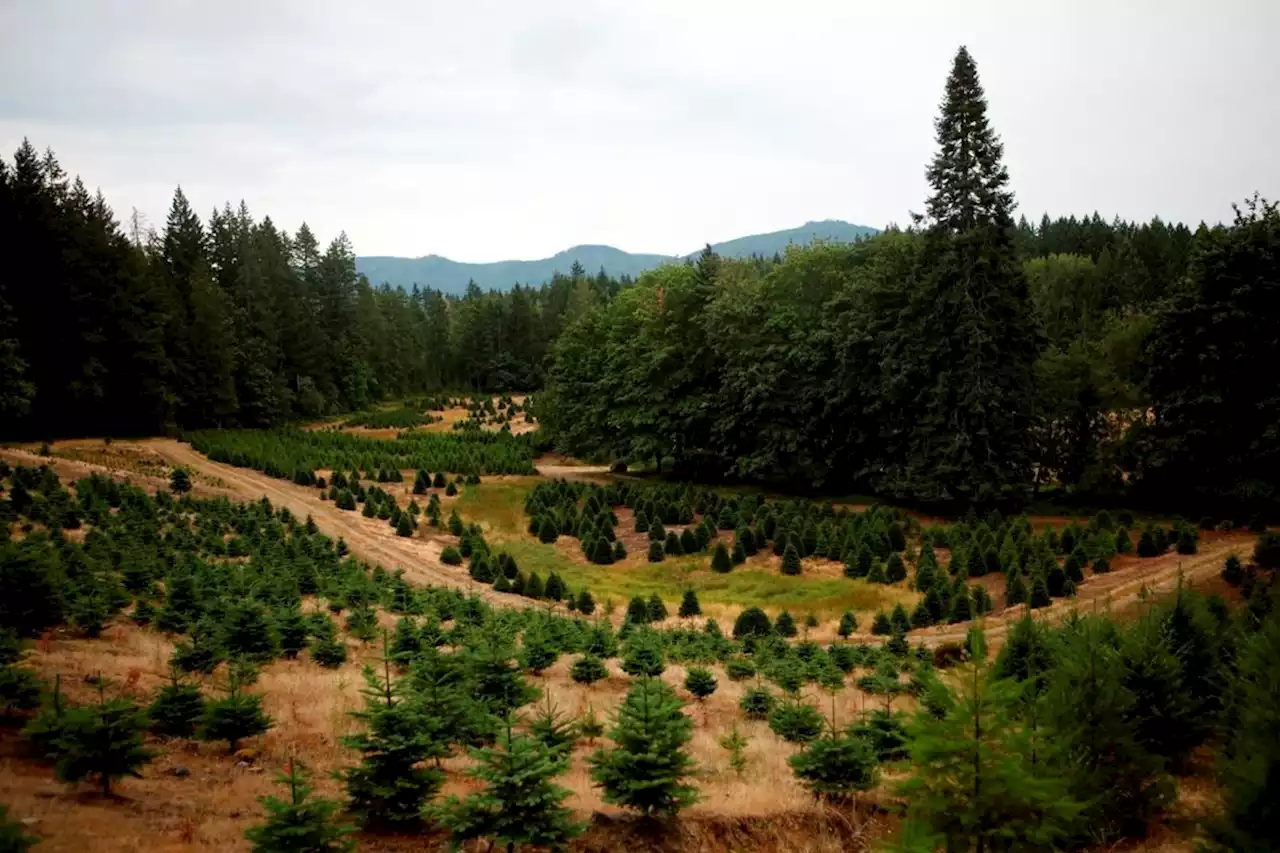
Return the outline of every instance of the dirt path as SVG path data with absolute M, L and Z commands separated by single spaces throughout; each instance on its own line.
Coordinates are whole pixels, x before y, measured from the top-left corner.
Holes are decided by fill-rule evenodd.
M 1108 574 L 1089 577 L 1081 586 L 1078 595 L 1071 599 L 1055 599 L 1051 606 L 1034 611 L 1036 619 L 1056 623 L 1075 613 L 1111 612 L 1118 613 L 1137 606 L 1144 600 L 1144 594 L 1157 595 L 1174 591 L 1180 580 L 1188 585 L 1210 578 L 1221 571 L 1226 556 L 1233 552 L 1243 555 L 1251 552 L 1254 536 L 1242 533 L 1229 535 L 1206 544 L 1197 554 L 1187 556 L 1171 553 L 1154 558 L 1139 560 Z M 950 642 L 963 643 L 969 622 L 912 631 L 909 636 L 914 640 L 932 646 Z M 989 640 L 1002 638 L 1010 626 L 1023 617 L 1023 608 L 1015 607 L 988 615 L 983 624 Z
M 60 455 L 64 448 L 69 446 L 88 445 L 87 441 L 75 442 L 61 442 L 56 446 L 54 455 L 45 457 L 27 449 L 16 447 L 0 448 L 0 459 L 4 459 L 11 464 L 37 468 L 47 465 L 62 480 L 70 482 L 96 474 L 109 477 L 120 482 L 127 482 L 150 493 L 168 489 L 170 485 L 168 474 L 153 474 Z M 216 483 L 214 479 L 194 478 L 192 493 L 198 497 L 236 497 L 237 493 Z M 117 442 L 113 447 L 123 455 L 132 449 L 142 447 L 131 442 Z
M 300 519 L 310 514 L 321 530 L 330 537 L 343 537 L 352 552 L 366 561 L 379 563 L 390 572 L 402 567 L 407 579 L 415 583 L 453 587 L 471 591 L 490 603 L 515 607 L 529 607 L 529 600 L 518 596 L 494 592 L 489 586 L 473 582 L 462 566 L 450 567 L 439 561 L 444 544 L 439 538 L 398 537 L 385 521 L 365 518 L 359 513 L 340 510 L 331 502 L 319 500 L 319 491 L 269 477 L 259 472 L 215 462 L 194 451 L 190 446 L 171 439 L 153 439 L 143 443 L 175 464 L 218 477 L 238 497 L 251 501 L 266 496 L 274 505 L 286 507 Z

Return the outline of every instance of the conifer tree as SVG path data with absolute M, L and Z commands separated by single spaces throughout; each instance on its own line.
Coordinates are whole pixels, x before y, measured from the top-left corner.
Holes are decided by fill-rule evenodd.
M 649 610 L 646 600 L 640 596 L 635 596 L 629 601 L 626 617 L 628 622 L 638 625 L 645 624 L 649 621 Z
M 788 543 L 783 553 L 781 569 L 782 574 L 795 576 L 801 574 L 802 568 L 801 559 L 799 553 L 793 544 Z
M 549 691 L 544 691 L 544 700 L 538 707 L 537 713 L 529 723 L 528 734 L 556 754 L 567 758 L 577 740 L 579 733 L 577 722 L 561 713 L 553 702 Z
M 889 635 L 892 631 L 892 625 L 888 614 L 878 610 L 873 622 L 872 635 L 883 636 Z
M 648 622 L 660 622 L 666 619 L 669 614 L 664 602 L 655 591 L 649 598 L 646 606 Z
M 733 564 L 729 553 L 724 543 L 721 542 L 716 545 L 711 562 L 711 567 L 712 571 L 723 574 L 732 571 Z
M 198 687 L 180 680 L 177 669 L 171 671 L 171 681 L 159 692 L 147 711 L 150 730 L 157 734 L 173 737 L 191 737 L 203 717 L 205 701 Z
M 892 553 L 889 557 L 886 566 L 885 575 L 887 583 L 893 584 L 905 580 L 907 576 L 906 568 L 901 556 L 897 553 Z
M 489 622 L 472 631 L 467 640 L 464 652 L 466 667 L 471 679 L 472 695 L 492 717 L 504 719 L 520 707 L 538 698 L 538 690 L 530 685 L 521 675 L 513 638 L 510 632 L 495 622 Z
M 553 665 L 559 656 L 559 648 L 548 630 L 542 624 L 536 624 L 527 628 L 522 635 L 520 658 L 522 665 L 532 673 L 539 674 Z
M 664 542 L 664 553 L 669 556 L 681 556 L 685 553 L 679 537 L 674 531 L 669 531 L 666 535 Z
M 360 763 L 337 774 L 345 784 L 349 799 L 347 809 L 365 829 L 410 829 L 419 823 L 425 803 L 435 796 L 444 780 L 444 774 L 434 767 L 418 766 L 428 759 L 448 754 L 448 744 L 433 743 L 420 705 L 404 690 L 404 685 L 393 680 L 385 635 L 381 678 L 370 666 L 365 669 L 364 710 L 350 714 L 364 726 L 359 733 L 342 737 L 341 744 L 360 753 Z
M 561 804 L 570 792 L 552 781 L 568 768 L 563 756 L 532 737 L 514 735 L 510 718 L 494 746 L 471 751 L 475 764 L 467 773 L 484 784 L 484 788 L 462 799 L 451 795 L 435 812 L 436 819 L 450 832 L 455 847 L 475 838 L 489 838 L 490 846 L 501 845 L 510 853 L 524 847 L 562 849 L 584 829 L 572 820 L 572 812 Z
M 910 619 L 904 606 L 900 603 L 895 605 L 890 618 L 890 625 L 892 630 L 898 632 L 905 633 L 910 630 Z
M 693 589 L 688 589 L 683 593 L 678 615 L 682 618 L 689 618 L 701 615 L 701 608 L 696 593 Z
M 663 543 L 657 540 L 649 542 L 648 553 L 648 561 L 654 563 L 663 562 L 665 558 L 665 553 Z
M 634 682 L 616 713 L 609 736 L 616 746 L 599 749 L 588 758 L 593 780 L 601 788 L 606 802 L 633 809 L 650 816 L 671 816 L 697 801 L 696 788 L 685 780 L 694 773 L 694 763 L 685 750 L 692 736 L 693 722 L 682 712 L 682 704 L 670 687 L 654 677 Z
M 334 817 L 339 807 L 336 802 L 311 796 L 312 790 L 306 783 L 305 767 L 295 759 L 290 759 L 283 774 L 277 776 L 277 782 L 289 786 L 289 797 L 287 801 L 270 795 L 259 799 L 268 814 L 265 822 L 246 831 L 245 836 L 251 843 L 253 853 L 348 853 L 355 849 L 355 842 L 347 838 L 353 827 L 335 824 Z
M 281 653 L 288 659 L 294 659 L 308 646 L 309 638 L 309 630 L 306 620 L 299 607 L 293 606 L 284 608 L 275 612 L 273 627 Z
M 598 656 L 590 654 L 585 654 L 576 660 L 570 669 L 570 676 L 575 682 L 589 686 L 606 678 L 608 674 L 605 666 Z
M 824 724 L 821 714 L 812 706 L 798 701 L 793 695 L 773 709 L 769 716 L 769 726 L 772 731 L 788 743 L 807 744 L 819 738 L 823 732 Z
M 878 761 L 869 741 L 861 737 L 839 733 L 833 729 L 808 744 L 804 750 L 790 757 L 788 761 L 797 778 L 817 797 L 835 801 L 847 799 L 857 791 L 867 790 L 875 786 L 878 778 Z
M 703 667 L 692 667 L 688 670 L 684 683 L 685 689 L 689 691 L 697 700 L 702 701 L 714 693 L 717 688 L 717 682 L 711 671 Z
M 980 633 L 977 652 L 955 680 L 956 691 L 940 704 L 947 709 L 941 717 L 922 709 L 910 726 L 912 775 L 898 789 L 908 802 L 904 834 L 916 832 L 937 837 L 951 850 L 1034 850 L 1059 848 L 1069 836 L 1081 807 L 1069 795 L 1059 772 L 1036 772 L 1025 730 L 1016 719 L 1019 690 L 1014 683 L 991 678 Z
M 576 602 L 578 612 L 589 616 L 593 614 L 595 610 L 595 602 L 588 589 L 584 588 L 579 594 Z
M 665 669 L 665 661 L 660 637 L 652 631 L 647 629 L 634 632 L 627 638 L 627 643 L 622 662 L 623 671 L 635 678 L 658 677 Z
M 798 632 L 795 624 L 794 619 L 788 611 L 784 610 L 778 616 L 774 624 L 774 629 L 779 636 L 790 638 L 795 637 Z
M 106 700 L 104 681 L 98 676 L 99 700 L 97 704 L 70 708 L 63 715 L 55 740 L 57 759 L 55 774 L 60 781 L 74 783 L 95 776 L 105 797 L 110 795 L 112 781 L 127 776 L 142 778 L 138 768 L 152 760 L 155 754 L 144 746 L 143 737 L 146 716 L 132 701 L 121 698 Z
M 241 740 L 264 733 L 272 727 L 272 721 L 262 710 L 262 695 L 246 694 L 241 691 L 240 677 L 233 672 L 229 677 L 226 697 L 207 701 L 205 708 L 205 714 L 197 736 L 204 740 L 228 740 L 230 753 L 235 753 Z
M 836 633 L 846 640 L 858 629 L 858 621 L 851 611 L 846 610 L 840 617 L 840 625 L 836 629 Z
M 192 485 L 189 473 L 183 468 L 180 467 L 173 470 L 170 477 L 170 491 L 176 494 L 181 495 L 191 491 Z
M 749 741 L 742 733 L 735 722 L 729 732 L 718 740 L 718 744 L 729 753 L 729 766 L 740 778 L 749 765 L 744 751 Z

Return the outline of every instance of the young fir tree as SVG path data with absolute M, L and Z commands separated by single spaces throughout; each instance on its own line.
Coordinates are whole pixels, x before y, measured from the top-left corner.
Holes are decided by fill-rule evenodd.
M 671 688 L 656 678 L 646 678 L 634 682 L 617 711 L 609 735 L 615 746 L 610 749 L 600 748 L 587 759 L 593 780 L 602 789 L 605 802 L 633 809 L 650 816 L 672 816 L 697 800 L 696 788 L 685 780 L 694 773 L 695 765 L 685 750 L 692 736 L 693 722 L 682 712 L 682 703 Z
M 776 705 L 776 697 L 764 687 L 756 687 L 747 690 L 739 701 L 739 706 L 748 720 L 761 721 L 769 719 Z
M 802 568 L 800 555 L 795 546 L 789 543 L 783 552 L 783 556 L 781 568 L 782 574 L 794 576 L 801 574 Z
M 720 574 L 729 574 L 733 569 L 733 563 L 723 542 L 717 542 L 716 549 L 712 554 L 712 572 Z
M 847 639 L 857 630 L 857 623 L 856 618 L 852 612 L 846 611 L 841 617 L 839 621 L 837 634 L 842 638 Z
M 719 745 L 729 753 L 729 766 L 737 776 L 741 777 L 747 768 L 748 762 L 745 752 L 746 747 L 750 744 L 748 738 L 743 735 L 735 722 L 729 732 L 717 741 Z
M 273 723 L 262 709 L 262 695 L 246 694 L 241 691 L 241 679 L 234 671 L 229 677 L 227 695 L 223 698 L 210 700 L 206 703 L 204 717 L 197 735 L 204 740 L 228 740 L 229 752 L 235 753 L 242 739 L 262 734 L 271 728 Z
M 150 730 L 157 734 L 172 737 L 191 737 L 204 715 L 205 700 L 198 687 L 180 680 L 179 673 L 176 669 L 171 672 L 171 682 L 159 692 L 147 711 Z
M 584 588 L 578 595 L 576 602 L 578 612 L 588 616 L 592 615 L 595 610 L 595 603 L 590 591 Z
M 450 833 L 455 847 L 471 839 L 488 838 L 491 846 L 499 845 L 511 853 L 523 847 L 562 849 L 584 829 L 572 820 L 572 812 L 561 804 L 570 792 L 552 781 L 567 770 L 566 758 L 532 737 L 515 735 L 509 718 L 495 746 L 474 750 L 471 754 L 476 763 L 467 773 L 484 784 L 484 788 L 462 799 L 451 795 L 433 814 Z
M 711 671 L 703 667 L 690 667 L 684 681 L 684 686 L 694 698 L 701 702 L 714 693 L 718 687 L 717 682 Z
M 570 676 L 575 682 L 589 686 L 608 677 L 608 672 L 602 660 L 597 655 L 586 654 L 576 660 L 570 669 Z
M 873 621 L 872 634 L 879 636 L 885 636 L 892 633 L 892 625 L 889 615 L 882 611 L 878 611 Z
M 171 474 L 170 481 L 170 490 L 175 494 L 185 494 L 192 490 L 192 484 L 189 472 L 182 468 L 175 468 Z
M 273 627 L 280 651 L 287 659 L 295 659 L 308 645 L 310 632 L 305 617 L 298 606 L 282 608 L 274 614 Z
M 337 802 L 311 796 L 312 790 L 306 783 L 305 767 L 295 759 L 290 759 L 283 774 L 277 776 L 277 782 L 289 786 L 289 800 L 284 800 L 271 796 L 263 797 L 259 800 L 268 813 L 264 823 L 246 830 L 245 836 L 251 843 L 253 853 L 348 853 L 355 849 L 355 843 L 347 837 L 352 831 L 352 827 L 336 824 L 333 819 L 339 807 Z
M 105 796 L 110 796 L 112 781 L 127 776 L 142 778 L 138 768 L 152 760 L 155 754 L 144 746 L 143 737 L 145 714 L 132 701 L 120 698 L 106 701 L 104 681 L 98 676 L 99 700 L 97 704 L 70 708 L 64 713 L 55 742 L 57 758 L 54 772 L 60 781 L 74 783 L 95 776 Z
M 1163 761 L 1143 748 L 1137 739 L 1136 698 L 1125 682 L 1126 664 L 1115 642 L 1113 623 L 1089 616 L 1062 634 L 1056 664 L 1049 678 L 1047 705 L 1056 745 L 1072 758 L 1061 774 L 1072 795 L 1086 805 L 1083 814 L 1090 839 L 1108 843 L 1120 838 L 1142 835 L 1151 816 L 1164 804 L 1172 791 L 1162 773 Z
M 1275 737 L 1280 728 L 1280 614 L 1272 612 L 1244 643 L 1231 691 L 1236 717 L 1221 766 L 1224 807 L 1221 818 L 1209 827 L 1213 838 L 1221 851 L 1264 851 L 1280 849 L 1280 822 L 1276 818 L 1276 804 L 1280 802 L 1280 738 Z
M 648 558 L 649 562 L 657 563 L 665 561 L 665 552 L 662 541 L 650 541 L 648 549 Z
M 859 791 L 867 790 L 875 786 L 878 778 L 878 760 L 870 742 L 865 738 L 845 733 L 832 730 L 810 742 L 804 750 L 790 757 L 788 761 L 797 778 L 817 797 L 834 801 L 846 800 Z
M 1060 773 L 1036 771 L 1025 729 L 1016 718 L 1020 689 L 1014 682 L 991 678 L 984 645 L 978 633 L 976 653 L 954 680 L 955 692 L 939 704 L 946 709 L 941 717 L 922 709 L 910 726 L 912 775 L 898 789 L 908 802 L 904 834 L 922 833 L 942 840 L 948 850 L 1029 850 L 1056 849 L 1068 838 L 1081 806 L 1070 797 Z
M 691 589 L 687 589 L 683 594 L 678 614 L 682 618 L 689 618 L 701 615 L 701 608 L 695 591 Z
M 777 618 L 774 624 L 774 628 L 779 636 L 790 638 L 796 636 L 798 632 L 793 618 L 789 611 L 784 610 Z
M 386 654 L 386 640 L 384 635 L 383 673 L 380 678 L 370 666 L 365 669 L 364 710 L 350 714 L 364 726 L 359 733 L 341 737 L 341 744 L 360 753 L 360 764 L 339 772 L 338 776 L 345 784 L 348 795 L 347 809 L 364 829 L 411 829 L 419 824 L 425 804 L 437 794 L 444 780 L 443 772 L 425 764 L 426 760 L 447 755 L 450 746 L 433 741 L 419 702 L 391 677 L 391 660 Z
M 521 643 L 520 659 L 524 668 L 535 674 L 539 674 L 553 665 L 559 656 L 559 648 L 549 630 L 542 623 L 535 623 L 523 631 Z
M 655 591 L 650 597 L 646 605 L 647 614 L 649 622 L 660 622 L 666 619 L 669 615 L 665 604 Z
M 470 633 L 463 655 L 472 686 L 472 695 L 492 717 L 504 719 L 520 707 L 536 699 L 540 693 L 523 678 L 511 632 L 491 620 Z
M 537 712 L 528 724 L 528 734 L 549 749 L 555 754 L 567 758 L 577 740 L 579 733 L 577 721 L 561 713 L 552 700 L 549 690 L 544 692 L 544 701 L 539 704 Z

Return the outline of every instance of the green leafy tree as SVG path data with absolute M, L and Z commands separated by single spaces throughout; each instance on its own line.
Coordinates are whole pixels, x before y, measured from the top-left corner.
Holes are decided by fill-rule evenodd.
M 692 736 L 693 723 L 683 712 L 681 702 L 670 687 L 653 677 L 634 682 L 615 715 L 609 736 L 616 746 L 610 749 L 600 748 L 588 758 L 593 781 L 601 788 L 606 802 L 636 810 L 646 815 L 671 816 L 697 800 L 696 788 L 686 781 L 694 772 L 694 763 L 686 751 Z
M 283 774 L 276 777 L 277 782 L 289 787 L 289 800 L 266 795 L 259 800 L 267 812 L 266 821 L 245 831 L 245 837 L 250 841 L 253 853 L 346 853 L 355 849 L 355 842 L 347 837 L 352 831 L 352 827 L 336 824 L 334 818 L 340 806 L 337 802 L 311 796 L 312 788 L 306 784 L 305 767 L 295 759 L 290 759 Z

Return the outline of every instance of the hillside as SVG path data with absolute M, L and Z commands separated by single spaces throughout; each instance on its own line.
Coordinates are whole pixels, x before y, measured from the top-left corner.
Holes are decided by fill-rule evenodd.
M 462 293 L 472 279 L 483 288 L 507 289 L 516 283 L 536 285 L 548 281 L 555 272 L 568 272 L 576 260 L 591 274 L 603 269 L 613 276 L 629 275 L 633 276 L 666 262 L 680 260 L 687 256 L 631 253 L 605 245 L 580 245 L 560 252 L 549 258 L 525 261 L 514 260 L 489 263 L 465 263 L 434 255 L 417 258 L 382 256 L 357 257 L 357 270 L 375 284 L 387 283 L 406 288 L 415 284 L 434 287 L 450 293 Z M 876 233 L 876 229 L 837 220 L 827 220 L 818 222 L 808 222 L 796 228 L 738 238 L 712 245 L 722 256 L 738 258 L 782 252 L 789 244 L 806 244 L 816 239 L 823 239 L 847 242 Z

